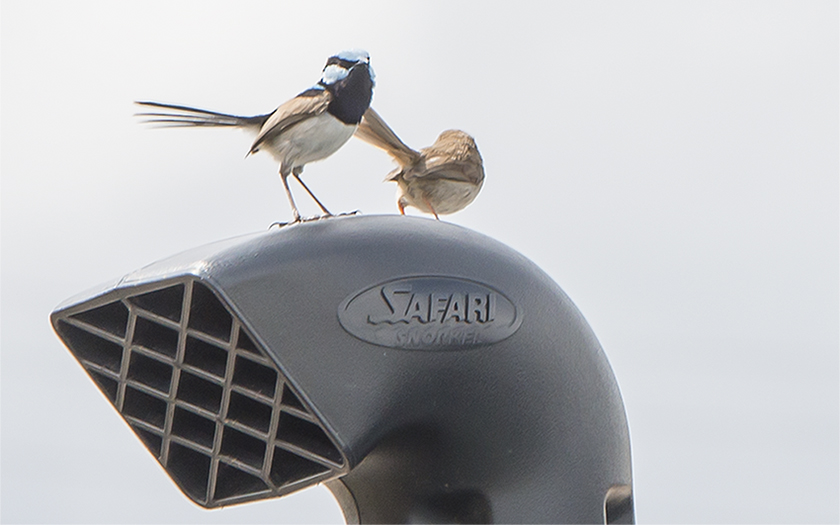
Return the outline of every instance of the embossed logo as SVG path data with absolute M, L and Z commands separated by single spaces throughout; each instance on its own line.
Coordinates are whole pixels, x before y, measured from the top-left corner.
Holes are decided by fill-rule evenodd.
M 500 292 L 484 284 L 460 278 L 440 276 L 422 276 L 402 278 L 373 286 L 349 297 L 342 302 L 338 311 L 338 319 L 343 328 L 351 334 L 367 342 L 395 348 L 426 350 L 452 350 L 498 342 L 512 335 L 520 326 L 521 318 L 513 302 Z

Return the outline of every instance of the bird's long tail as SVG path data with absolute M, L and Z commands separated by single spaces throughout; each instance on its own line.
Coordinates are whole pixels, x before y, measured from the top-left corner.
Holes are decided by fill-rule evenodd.
M 154 124 L 164 127 L 192 127 L 196 126 L 225 127 L 238 127 L 258 132 L 270 115 L 268 114 L 248 117 L 226 114 L 186 106 L 146 101 L 136 101 L 135 104 L 148 108 L 154 108 L 158 111 L 151 110 L 134 114 L 135 116 L 143 118 L 143 123 Z
M 412 165 L 420 159 L 420 153 L 407 146 L 385 122 L 372 107 L 369 107 L 365 113 L 358 127 L 355 132 L 355 136 L 360 139 L 387 152 L 390 155 L 404 168 Z

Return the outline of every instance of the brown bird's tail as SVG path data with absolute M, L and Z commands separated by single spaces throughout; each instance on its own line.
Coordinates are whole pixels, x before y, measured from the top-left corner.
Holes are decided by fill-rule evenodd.
M 420 158 L 421 154 L 417 151 L 407 146 L 385 122 L 372 107 L 369 107 L 365 113 L 360 124 L 355 132 L 356 137 L 374 146 L 384 150 L 396 160 L 403 168 L 414 165 Z

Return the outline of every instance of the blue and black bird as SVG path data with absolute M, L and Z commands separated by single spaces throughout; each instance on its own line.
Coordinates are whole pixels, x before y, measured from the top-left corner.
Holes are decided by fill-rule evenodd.
M 314 200 L 326 216 L 332 215 L 302 181 L 300 177 L 306 164 L 325 159 L 334 153 L 352 137 L 371 102 L 375 79 L 368 52 L 361 50 L 349 50 L 336 54 L 328 59 L 319 82 L 278 107 L 273 113 L 253 116 L 240 116 L 220 113 L 186 106 L 138 100 L 139 105 L 156 109 L 136 115 L 145 118 L 145 122 L 174 127 L 209 126 L 224 126 L 240 128 L 257 135 L 247 155 L 266 150 L 280 163 L 279 171 L 294 217 L 293 222 L 299 222 L 301 218 L 287 181 L 289 175 L 293 175 Z

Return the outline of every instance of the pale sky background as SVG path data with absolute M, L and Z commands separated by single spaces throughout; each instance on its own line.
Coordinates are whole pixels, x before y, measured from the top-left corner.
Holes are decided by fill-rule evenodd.
M 410 146 L 425 147 L 444 129 L 459 128 L 474 134 L 485 161 L 487 184 L 471 207 L 445 219 L 494 237 L 538 263 L 570 295 L 592 326 L 613 365 L 626 405 L 631 433 L 637 518 L 639 523 L 837 523 L 840 519 L 838 304 L 838 142 L 838 2 L 511 2 L 502 7 L 490 2 L 52 2 L 2 2 L 2 478 L 1 521 L 33 523 L 341 523 L 341 514 L 330 493 L 320 486 L 285 498 L 216 511 L 202 511 L 181 494 L 51 331 L 47 316 L 61 301 L 87 288 L 188 248 L 265 228 L 290 216 L 274 161 L 262 154 L 243 160 L 251 139 L 236 130 L 147 130 L 132 118 L 134 99 L 150 99 L 243 114 L 266 113 L 317 81 L 327 56 L 349 47 L 367 48 L 378 78 L 373 105 Z M 333 211 L 360 209 L 366 214 L 396 213 L 393 184 L 381 182 L 393 165 L 385 154 L 355 139 L 327 161 L 307 166 L 304 180 Z M 305 214 L 315 211 L 295 188 Z

